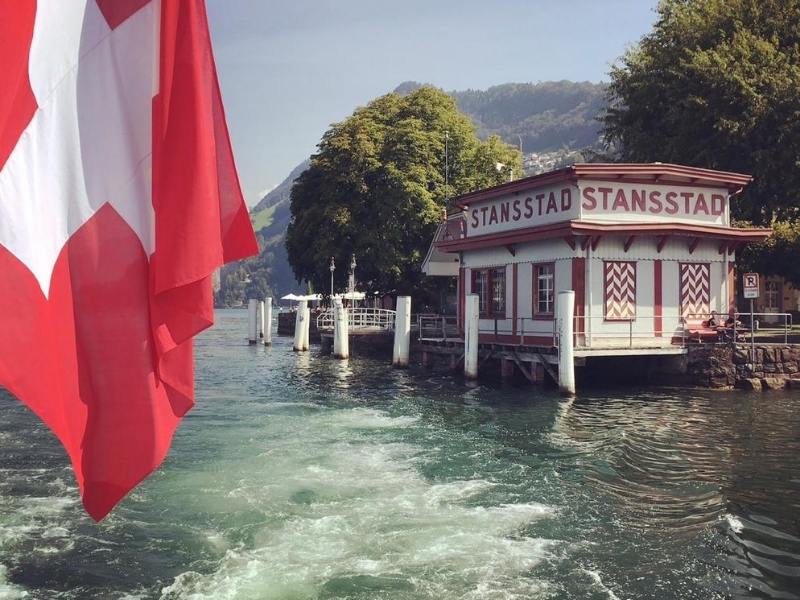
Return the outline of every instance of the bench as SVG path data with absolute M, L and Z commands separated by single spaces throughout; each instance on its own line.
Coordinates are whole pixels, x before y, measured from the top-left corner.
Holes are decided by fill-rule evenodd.
M 689 341 L 699 342 L 716 342 L 719 338 L 719 334 L 717 329 L 708 327 L 708 321 L 701 319 L 693 319 L 689 318 L 684 321 L 684 327 Z

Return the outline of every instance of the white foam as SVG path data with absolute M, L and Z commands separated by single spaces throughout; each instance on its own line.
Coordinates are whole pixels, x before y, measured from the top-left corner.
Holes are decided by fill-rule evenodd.
M 601 589 L 608 596 L 609 600 L 620 600 L 620 598 L 609 588 L 604 584 L 601 577 L 599 572 L 594 570 L 586 569 L 584 567 L 583 571 L 588 574 L 597 587 Z
M 17 600 L 30 597 L 28 592 L 21 588 L 8 583 L 7 578 L 7 569 L 4 565 L 0 564 L 0 600 Z
M 727 523 L 733 532 L 737 534 L 741 533 L 744 527 L 743 523 L 739 518 L 735 516 L 727 513 L 724 517 Z
M 372 435 L 388 427 L 403 428 L 419 426 L 415 417 L 396 417 L 379 410 L 358 409 L 324 412 L 302 416 L 303 422 L 271 415 L 263 451 L 213 474 L 189 474 L 190 478 L 206 477 L 199 487 L 207 491 L 195 500 L 204 510 L 224 514 L 246 508 L 268 515 L 261 530 L 254 533 L 246 545 L 219 548 L 225 551 L 212 573 L 184 572 L 162 591 L 162 599 L 220 599 L 316 597 L 326 582 L 356 577 L 379 578 L 413 587 L 414 593 L 426 597 L 529 599 L 545 585 L 530 575 L 531 569 L 550 554 L 555 542 L 527 535 L 529 525 L 554 514 L 553 508 L 537 503 L 497 504 L 492 496 L 498 484 L 484 477 L 430 481 L 418 469 L 429 461 L 428 449 L 405 442 L 387 442 L 384 435 Z

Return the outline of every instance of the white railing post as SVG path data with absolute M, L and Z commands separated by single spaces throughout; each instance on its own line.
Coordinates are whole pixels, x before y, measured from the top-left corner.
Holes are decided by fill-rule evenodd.
M 308 330 L 306 324 L 310 315 L 307 306 L 307 300 L 300 300 L 298 304 L 296 312 L 295 331 L 293 350 L 297 352 L 308 350 L 308 339 L 307 334 Z
M 395 322 L 393 353 L 393 365 L 399 367 L 407 367 L 409 363 L 410 331 L 411 331 L 411 297 L 407 296 L 398 296 L 397 300 Z
M 629 319 L 629 348 L 633 348 L 633 319 Z
M 574 355 L 573 350 L 574 341 L 573 336 L 573 321 L 575 294 L 572 290 L 558 292 L 556 316 L 558 321 L 559 365 L 559 388 L 562 394 L 569 395 L 575 395 Z
M 477 379 L 478 375 L 478 363 L 479 333 L 478 329 L 479 321 L 479 297 L 475 294 L 467 294 L 465 300 L 465 319 L 464 326 L 465 330 L 464 351 L 464 376 L 469 379 Z
M 264 302 L 264 316 L 263 339 L 263 345 L 272 345 L 272 297 L 267 297 Z
M 334 325 L 333 354 L 335 358 L 346 359 L 349 357 L 349 319 L 348 310 L 344 307 L 341 298 L 334 300 Z
M 250 345 L 256 344 L 258 336 L 258 326 L 257 315 L 258 301 L 255 299 L 249 299 L 248 304 L 248 341 Z

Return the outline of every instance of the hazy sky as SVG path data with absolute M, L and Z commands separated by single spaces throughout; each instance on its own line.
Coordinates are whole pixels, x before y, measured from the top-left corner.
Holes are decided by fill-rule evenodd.
M 236 158 L 246 199 L 251 204 L 286 177 L 291 169 L 311 154 L 329 125 L 348 116 L 355 108 L 409 80 L 431 83 L 446 90 L 481 89 L 508 82 L 533 82 L 550 80 L 603 81 L 614 59 L 652 27 L 657 0 L 206 0 L 217 63 Z

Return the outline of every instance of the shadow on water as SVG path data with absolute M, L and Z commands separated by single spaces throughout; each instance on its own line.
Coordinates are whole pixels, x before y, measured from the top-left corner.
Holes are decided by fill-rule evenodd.
M 392 369 L 380 360 L 336 361 L 315 352 L 295 354 L 281 337 L 272 348 L 246 346 L 244 311 L 220 311 L 218 325 L 199 338 L 197 352 L 197 406 L 180 428 L 165 466 L 130 495 L 105 522 L 95 526 L 82 512 L 68 462 L 48 431 L 3 391 L 0 399 L 0 598 L 397 598 L 527 599 L 532 598 L 800 598 L 800 424 L 796 396 L 781 392 L 757 395 L 662 388 L 592 389 L 569 401 L 533 387 L 466 383 L 455 378 Z

